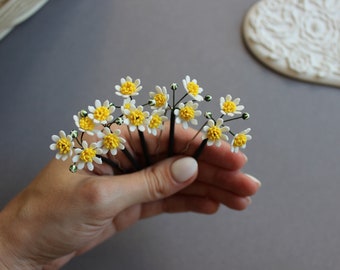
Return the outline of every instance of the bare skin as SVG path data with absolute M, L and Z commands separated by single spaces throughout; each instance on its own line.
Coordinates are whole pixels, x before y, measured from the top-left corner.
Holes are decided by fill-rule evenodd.
M 224 143 L 218 148 L 214 146 L 206 147 L 196 162 L 193 158 L 187 157 L 195 151 L 201 142 L 200 136 L 193 140 L 186 152 L 181 152 L 196 132 L 192 129 L 184 130 L 180 127 L 176 127 L 174 153 L 177 155 L 166 159 L 168 137 L 166 129 L 160 138 L 150 135 L 146 136 L 153 165 L 139 171 L 125 174 L 115 174 L 109 165 L 96 166 L 94 172 L 83 170 L 73 174 L 68 171 L 69 163 L 53 159 L 28 186 L 11 201 L 0 213 L 0 269 L 58 269 L 74 257 L 82 254 L 142 219 L 165 213 L 195 212 L 205 214 L 214 214 L 221 205 L 237 210 L 244 210 L 251 202 L 250 197 L 255 194 L 260 186 L 260 181 L 240 171 L 248 159 L 241 153 L 231 153 L 229 145 Z M 139 144 L 134 143 L 133 152 L 137 160 L 143 160 Z M 130 169 L 130 163 L 121 152 L 118 157 L 123 168 Z M 138 141 L 138 136 L 134 132 L 132 142 Z M 127 130 L 121 131 L 129 141 Z

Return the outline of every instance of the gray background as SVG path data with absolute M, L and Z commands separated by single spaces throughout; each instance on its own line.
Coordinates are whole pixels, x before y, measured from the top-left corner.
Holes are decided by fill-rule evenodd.
M 170 269 L 250 269 L 254 270 L 271 269 L 340 269 L 340 216 L 339 111 L 340 89 L 295 81 L 272 72 L 258 63 L 249 53 L 242 42 L 241 29 L 242 19 L 255 0 L 127 0 L 123 1 L 111 0 L 55 0 L 49 2 L 37 15 L 15 29 L 0 45 L 0 120 L 1 126 L 0 155 L 0 204 L 1 208 L 18 192 L 28 184 L 54 154 L 49 150 L 50 136 L 60 129 L 68 130 L 73 128 L 72 115 L 86 105 L 93 103 L 96 98 L 103 99 L 114 97 L 113 86 L 123 76 L 141 77 L 144 89 L 153 89 L 155 84 L 168 85 L 174 81 L 179 82 L 187 74 L 198 79 L 206 91 L 217 97 L 230 93 L 234 96 L 239 96 L 252 116 L 247 125 L 252 127 L 253 139 L 246 150 L 249 160 L 245 170 L 262 180 L 263 186 L 253 200 L 253 204 L 244 213 L 222 208 L 213 217 L 194 214 L 165 215 L 143 221 L 68 264 L 64 269 Z

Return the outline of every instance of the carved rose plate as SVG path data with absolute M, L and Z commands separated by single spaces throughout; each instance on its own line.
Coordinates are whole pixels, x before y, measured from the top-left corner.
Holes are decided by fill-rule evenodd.
M 243 30 L 243 34 L 245 42 L 255 57 L 269 67 L 278 72 L 293 78 L 310 82 L 331 85 L 340 87 L 340 0 L 262 0 L 251 7 L 244 19 Z

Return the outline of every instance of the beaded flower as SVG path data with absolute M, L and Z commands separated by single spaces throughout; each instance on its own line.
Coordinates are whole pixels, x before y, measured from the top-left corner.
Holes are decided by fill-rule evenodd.
M 155 85 L 155 91 L 148 92 L 150 99 L 144 104 L 138 104 L 136 98 L 142 88 L 140 79 L 133 80 L 129 75 L 120 79 L 120 84 L 115 85 L 116 94 L 118 98 L 113 102 L 108 99 L 103 101 L 95 100 L 94 105 L 90 105 L 85 109 L 80 110 L 73 118 L 76 128 L 67 135 L 62 129 L 57 135 L 53 135 L 50 149 L 56 152 L 55 158 L 64 161 L 71 158 L 70 172 L 85 169 L 93 172 L 95 165 L 105 163 L 111 166 L 114 172 L 123 173 L 139 170 L 154 163 L 149 153 L 149 145 L 144 133 L 146 132 L 155 136 L 164 136 L 164 125 L 169 119 L 168 150 L 167 157 L 174 156 L 175 134 L 177 128 L 187 129 L 191 126 L 197 126 L 200 122 L 199 117 L 204 115 L 205 119 L 201 127 L 180 154 L 186 154 L 191 142 L 200 134 L 202 142 L 192 155 L 197 160 L 205 147 L 220 147 L 222 142 L 230 140 L 228 136 L 232 136 L 231 145 L 231 152 L 237 152 L 245 147 L 252 137 L 249 133 L 251 129 L 247 128 L 235 134 L 227 123 L 239 119 L 247 120 L 250 114 L 243 112 L 244 106 L 240 104 L 240 98 L 234 98 L 229 94 L 219 98 L 219 117 L 215 118 L 212 112 L 203 112 L 198 109 L 200 102 L 209 102 L 213 99 L 211 95 L 202 95 L 203 89 L 198 83 L 196 79 L 192 79 L 187 75 L 182 81 L 184 90 L 182 96 L 175 98 L 179 94 L 177 82 L 170 85 L 172 95 L 169 94 L 165 86 Z M 140 143 L 144 159 L 136 158 L 136 153 L 132 152 L 136 143 Z M 123 168 L 120 161 L 120 152 L 130 161 L 131 165 Z M 138 138 L 131 133 L 138 132 Z M 122 132 L 123 127 L 127 132 Z

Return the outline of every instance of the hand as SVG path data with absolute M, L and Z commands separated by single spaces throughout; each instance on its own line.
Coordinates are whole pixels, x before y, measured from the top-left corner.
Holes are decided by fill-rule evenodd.
M 160 138 L 145 134 L 153 165 L 137 172 L 112 176 L 113 171 L 107 164 L 97 165 L 94 172 L 83 170 L 73 174 L 68 171 L 69 163 L 53 159 L 41 172 L 28 187 L 15 197 L 3 210 L 0 214 L 0 269 L 57 269 L 68 262 L 72 258 L 85 252 L 99 244 L 119 231 L 123 230 L 141 219 L 164 213 L 173 213 L 190 211 L 207 214 L 215 213 L 221 204 L 233 209 L 244 210 L 249 204 L 251 195 L 255 194 L 260 185 L 258 180 L 240 171 L 246 162 L 245 154 L 230 152 L 229 145 L 225 143 L 220 147 L 206 147 L 197 162 L 192 158 L 182 155 L 166 158 L 168 137 L 166 129 Z M 193 129 L 184 130 L 176 126 L 174 153 L 179 154 L 196 133 Z M 128 142 L 131 146 L 134 141 L 134 152 L 136 159 L 140 159 L 142 155 L 137 134 L 133 133 L 133 139 Z M 192 154 L 202 141 L 198 135 L 190 144 L 185 154 Z M 132 166 L 123 154 L 119 154 L 120 165 L 125 168 Z M 125 138 L 129 138 L 126 130 L 122 130 Z

